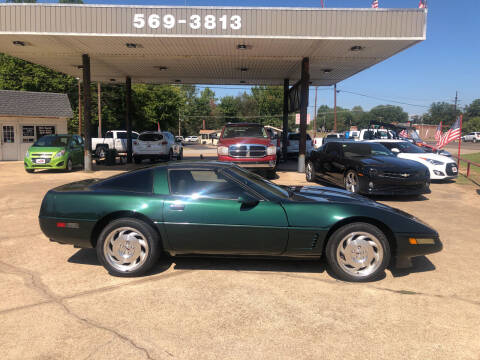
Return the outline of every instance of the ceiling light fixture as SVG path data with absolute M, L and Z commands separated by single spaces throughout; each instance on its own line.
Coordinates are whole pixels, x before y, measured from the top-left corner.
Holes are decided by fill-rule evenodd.
M 157 67 L 160 71 L 164 71 L 168 70 L 168 67 L 164 66 L 159 66 Z
M 173 82 L 177 83 L 181 83 L 181 80 L 178 79 Z
M 252 47 L 245 44 L 238 44 L 237 47 L 238 50 L 246 50 Z
M 329 73 L 333 71 L 332 69 L 323 69 L 324 74 L 325 73 Z
M 13 45 L 18 46 L 24 46 L 27 44 L 23 41 L 15 40 L 16 41 L 12 41 Z
M 241 85 L 242 84 L 245 84 L 247 82 L 244 80 L 240 80 Z
M 126 47 L 129 48 L 137 48 L 138 46 L 138 44 L 134 43 L 126 43 Z
M 115 78 L 111 78 L 110 80 L 111 82 L 115 82 L 117 80 Z
M 240 68 L 240 71 L 243 72 L 247 72 L 248 70 L 248 68 L 247 67 L 244 67 Z
M 353 46 L 350 49 L 350 50 L 355 52 L 360 51 L 364 49 L 364 47 L 357 45 Z

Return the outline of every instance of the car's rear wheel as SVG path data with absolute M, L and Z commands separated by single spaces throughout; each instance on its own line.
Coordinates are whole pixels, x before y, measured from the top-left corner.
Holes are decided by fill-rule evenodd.
M 183 158 L 183 147 L 182 150 L 181 148 L 177 157 L 177 160 L 182 160 Z
M 359 193 L 359 181 L 357 173 L 353 170 L 349 170 L 345 175 L 345 177 L 344 181 L 346 190 L 347 190 L 353 193 Z
M 112 275 L 130 277 L 142 275 L 152 268 L 155 264 L 158 258 L 160 250 L 158 237 L 155 231 L 151 226 L 140 220 L 131 218 L 122 218 L 113 221 L 106 226 L 101 233 L 98 239 L 96 247 L 97 255 L 101 263 Z
M 355 282 L 370 281 L 376 279 L 382 274 L 389 263 L 391 255 L 389 243 L 384 233 L 377 227 L 368 223 L 363 223 L 359 222 L 346 225 L 336 230 L 328 240 L 326 248 L 326 256 L 329 269 L 339 278 L 348 281 Z
M 305 169 L 306 179 L 309 182 L 314 182 L 315 180 L 315 172 L 313 163 L 310 161 L 308 161 Z

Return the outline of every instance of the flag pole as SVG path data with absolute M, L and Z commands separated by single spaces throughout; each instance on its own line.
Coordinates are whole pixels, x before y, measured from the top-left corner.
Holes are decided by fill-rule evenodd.
M 458 158 L 457 165 L 458 169 L 460 168 L 460 164 L 461 146 L 461 138 L 462 128 L 463 116 L 464 115 L 460 114 L 460 129 L 458 149 Z

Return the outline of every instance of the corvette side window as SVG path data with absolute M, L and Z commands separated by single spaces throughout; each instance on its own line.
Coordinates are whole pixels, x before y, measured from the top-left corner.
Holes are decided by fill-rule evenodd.
M 229 178 L 225 177 L 222 173 L 214 170 L 205 169 L 193 170 L 177 169 L 179 170 L 170 170 L 169 177 L 171 193 L 177 195 L 181 195 L 195 197 L 208 197 L 218 199 L 238 199 L 238 197 L 244 195 L 245 191 L 239 185 Z

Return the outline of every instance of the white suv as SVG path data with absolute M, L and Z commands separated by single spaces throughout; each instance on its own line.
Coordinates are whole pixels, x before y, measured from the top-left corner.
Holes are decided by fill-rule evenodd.
M 473 132 L 469 133 L 464 136 L 463 137 L 463 141 L 467 142 L 469 141 L 473 141 L 471 142 L 475 143 L 480 141 L 480 132 Z
M 175 141 L 175 137 L 169 132 L 148 131 L 146 132 L 142 132 L 134 142 L 133 140 L 133 156 L 135 163 L 139 163 L 144 159 L 150 159 L 152 162 L 158 159 L 171 160 L 176 159 L 181 160 L 183 157 L 183 149 L 181 141 Z
M 422 148 L 407 141 L 401 140 L 371 140 L 365 142 L 375 142 L 383 145 L 396 154 L 398 158 L 413 160 L 421 163 L 429 168 L 430 175 L 430 179 L 436 180 L 452 179 L 458 177 L 458 170 L 456 162 L 451 157 L 425 152 Z

